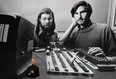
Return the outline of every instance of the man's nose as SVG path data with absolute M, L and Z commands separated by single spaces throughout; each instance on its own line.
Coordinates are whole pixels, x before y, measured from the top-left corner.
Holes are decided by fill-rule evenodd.
M 79 18 L 81 17 L 81 13 L 78 14 Z
M 49 21 L 50 20 L 46 19 L 46 23 L 49 23 Z
M 79 19 L 82 19 L 82 16 L 80 12 L 78 15 Z

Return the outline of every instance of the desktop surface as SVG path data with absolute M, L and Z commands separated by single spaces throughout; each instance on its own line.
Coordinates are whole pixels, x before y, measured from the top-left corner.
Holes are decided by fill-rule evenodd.
M 59 73 L 61 74 L 52 73 L 48 73 L 47 67 L 46 56 L 46 50 L 42 49 L 40 50 L 42 51 L 37 50 L 33 51 L 32 54 L 32 58 L 33 58 L 37 61 L 36 65 L 40 68 L 39 69 L 40 76 L 35 79 L 115 79 L 116 75 L 116 70 L 114 71 L 99 71 L 98 69 L 94 69 L 89 66 L 85 64 L 86 66 L 87 67 L 94 73 L 92 77 L 92 75 L 85 75 L 79 74 L 75 75 L 71 74 L 65 74 Z M 23 77 L 22 75 L 21 79 L 28 79 L 28 77 L 26 77 L 26 76 L 23 72 Z

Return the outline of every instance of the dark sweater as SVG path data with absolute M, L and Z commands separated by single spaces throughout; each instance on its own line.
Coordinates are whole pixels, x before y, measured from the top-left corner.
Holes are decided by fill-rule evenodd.
M 26 71 L 26 75 L 31 78 L 35 78 L 39 76 L 39 68 L 35 65 L 31 65 L 31 67 L 30 65 Z M 34 73 L 31 72 L 34 71 Z M 29 76 L 29 74 L 30 74 L 30 75 Z
M 106 55 L 107 56 L 116 56 L 116 40 L 113 32 L 110 27 L 109 27 L 105 24 L 93 23 L 92 25 L 86 28 L 82 29 L 80 29 L 76 27 L 75 28 L 73 31 L 70 36 L 65 43 L 65 47 L 66 46 L 70 48 L 70 47 L 73 48 L 71 47 L 76 48 L 80 48 L 88 50 L 89 47 L 98 47 L 102 48 L 104 52 Z

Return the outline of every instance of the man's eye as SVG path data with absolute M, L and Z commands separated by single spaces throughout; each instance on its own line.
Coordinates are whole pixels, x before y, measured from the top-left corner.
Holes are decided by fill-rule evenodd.
M 86 11 L 82 11 L 81 13 L 86 13 Z
M 46 18 L 41 18 L 42 20 L 46 20 Z
M 74 13 L 77 14 L 79 13 Z
M 48 18 L 48 20 L 51 20 L 53 18 Z

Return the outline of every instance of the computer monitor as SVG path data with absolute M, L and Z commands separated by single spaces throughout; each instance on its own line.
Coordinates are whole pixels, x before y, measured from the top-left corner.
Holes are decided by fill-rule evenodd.
M 33 47 L 33 40 L 34 26 L 31 22 L 20 16 L 16 16 L 15 14 L 15 16 L 3 14 L 0 14 L 0 55 L 1 53 L 0 58 L 0 64 L 1 62 L 0 70 L 1 70 L 0 72 L 1 76 L 0 74 L 0 79 L 2 78 L 6 78 L 8 79 L 17 77 L 17 71 L 24 66 L 24 64 L 31 60 Z

